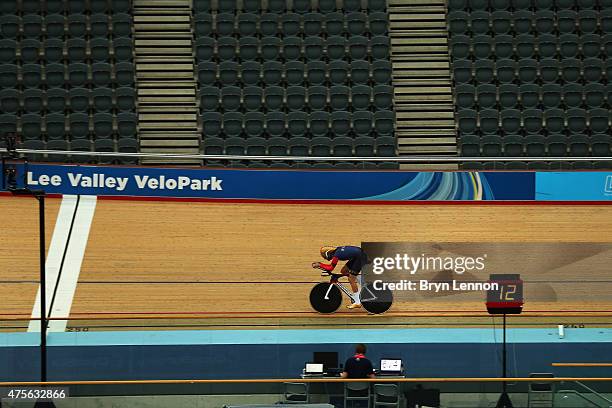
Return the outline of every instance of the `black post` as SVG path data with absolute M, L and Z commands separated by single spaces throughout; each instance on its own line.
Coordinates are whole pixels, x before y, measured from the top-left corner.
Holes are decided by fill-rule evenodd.
M 45 256 L 45 198 L 44 193 L 40 194 L 36 194 L 35 196 L 39 203 L 39 217 L 40 251 L 40 286 L 41 290 L 40 299 L 40 308 L 41 348 L 40 356 L 41 370 L 41 382 L 47 382 L 47 359 L 46 336 L 47 331 L 46 300 L 46 279 Z
M 502 356 L 502 377 L 504 380 L 502 383 L 502 393 L 497 403 L 496 408 L 514 408 L 508 394 L 507 393 L 507 384 L 505 380 L 507 373 L 507 367 L 506 344 L 506 313 L 503 313 L 503 333 Z

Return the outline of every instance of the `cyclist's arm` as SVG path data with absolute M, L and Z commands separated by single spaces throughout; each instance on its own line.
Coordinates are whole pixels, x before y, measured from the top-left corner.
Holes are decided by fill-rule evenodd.
M 337 257 L 333 257 L 330 265 L 325 264 L 321 262 L 319 262 L 319 267 L 329 272 L 333 271 L 336 266 L 338 262 L 338 258 Z

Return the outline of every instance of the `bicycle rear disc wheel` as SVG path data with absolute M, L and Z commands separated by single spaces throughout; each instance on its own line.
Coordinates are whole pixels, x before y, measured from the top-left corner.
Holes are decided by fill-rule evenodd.
M 373 314 L 380 314 L 385 312 L 392 306 L 393 300 L 393 295 L 391 291 L 387 289 L 378 290 L 374 288 L 373 283 L 368 283 L 361 289 L 360 294 L 361 303 L 365 310 Z
M 336 286 L 329 283 L 322 282 L 315 285 L 312 289 L 309 297 L 312 308 L 318 312 L 326 314 L 333 313 L 338 310 L 342 302 L 342 296 L 340 291 Z

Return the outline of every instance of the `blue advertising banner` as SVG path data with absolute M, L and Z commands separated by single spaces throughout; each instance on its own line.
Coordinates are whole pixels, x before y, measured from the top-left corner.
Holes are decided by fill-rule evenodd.
M 177 197 L 192 198 L 312 200 L 381 200 L 392 201 L 417 200 L 534 200 L 535 182 L 535 173 L 429 172 L 377 171 L 313 171 L 250 170 L 90 166 L 29 164 L 17 166 L 17 184 L 22 187 L 26 184 L 33 189 L 42 189 L 49 193 L 112 196 Z
M 536 176 L 536 200 L 564 200 L 599 201 L 612 200 L 612 172 L 539 172 Z

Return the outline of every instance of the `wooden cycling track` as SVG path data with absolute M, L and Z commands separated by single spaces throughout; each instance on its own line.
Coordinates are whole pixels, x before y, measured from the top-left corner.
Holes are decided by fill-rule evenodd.
M 364 241 L 449 242 L 610 242 L 612 238 L 612 205 L 498 205 L 486 204 L 464 205 L 383 205 L 234 203 L 107 200 L 100 199 L 97 206 L 73 304 L 69 326 L 96 327 L 122 326 L 111 318 L 127 315 L 149 320 L 131 320 L 132 328 L 159 326 L 179 327 L 187 322 L 215 326 L 282 325 L 287 322 L 297 326 L 309 324 L 340 326 L 354 324 L 452 324 L 461 320 L 462 324 L 487 324 L 483 302 L 395 304 L 391 312 L 383 316 L 368 316 L 362 311 L 342 312 L 330 318 L 313 313 L 308 302 L 309 289 L 322 278 L 309 265 L 318 258 L 318 246 L 326 244 L 338 245 L 359 244 Z M 34 199 L 0 197 L 0 315 L 30 316 L 38 287 L 38 240 L 37 205 Z M 572 322 L 612 324 L 612 302 L 597 300 L 594 291 L 577 297 L 570 303 L 526 303 L 525 312 L 531 324 Z M 60 200 L 49 198 L 47 208 L 47 244 L 52 232 Z M 484 316 L 477 319 L 466 319 L 473 314 Z M 598 289 L 607 292 L 610 286 L 602 285 Z

